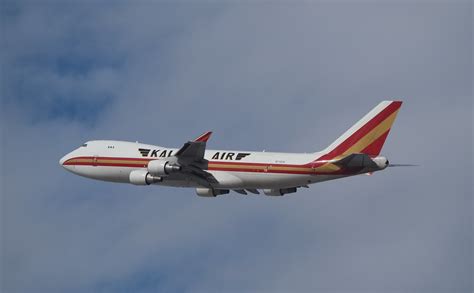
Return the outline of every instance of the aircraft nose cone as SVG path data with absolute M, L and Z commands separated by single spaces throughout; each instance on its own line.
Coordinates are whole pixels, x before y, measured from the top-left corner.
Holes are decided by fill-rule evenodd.
M 64 168 L 64 163 L 67 159 L 67 156 L 63 156 L 59 161 L 59 165 L 63 166 Z
M 72 152 L 63 156 L 59 161 L 59 165 L 65 169 L 66 170 L 70 172 L 75 173 L 75 169 L 74 166 L 67 162 L 71 160 L 70 159 L 74 158 L 74 156 L 73 152 Z

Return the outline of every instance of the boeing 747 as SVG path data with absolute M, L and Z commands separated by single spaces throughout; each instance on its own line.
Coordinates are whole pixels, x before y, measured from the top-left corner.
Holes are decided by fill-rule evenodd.
M 322 151 L 311 153 L 286 153 L 218 150 L 207 150 L 206 145 L 213 132 L 207 132 L 193 140 L 187 142 L 179 149 L 126 141 L 102 140 L 89 141 L 60 159 L 60 165 L 72 173 L 89 178 L 106 181 L 128 183 L 139 185 L 158 185 L 195 188 L 198 196 L 213 197 L 233 191 L 242 194 L 252 193 L 257 195 L 261 189 L 265 195 L 278 196 L 295 192 L 300 188 L 314 183 L 384 170 L 390 164 L 386 157 L 380 155 L 383 146 L 402 104 L 402 101 L 383 101 L 373 109 L 335 141 Z

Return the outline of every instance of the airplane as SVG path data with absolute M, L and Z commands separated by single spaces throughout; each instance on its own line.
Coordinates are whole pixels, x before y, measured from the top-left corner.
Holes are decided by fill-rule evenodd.
M 403 101 L 383 101 L 374 108 L 341 136 L 322 151 L 311 153 L 295 153 L 211 150 L 205 149 L 212 132 L 206 132 L 195 139 L 187 142 L 180 149 L 125 141 L 103 140 L 88 141 L 59 160 L 60 165 L 72 173 L 89 178 L 106 181 L 128 183 L 136 185 L 157 185 L 195 188 L 197 195 L 204 197 L 215 197 L 219 195 L 227 194 L 231 191 L 242 194 L 259 194 L 261 189 L 265 195 L 278 196 L 297 192 L 299 188 L 308 188 L 310 184 L 352 176 L 377 172 L 392 166 L 386 157 L 380 156 L 381 150 L 400 109 Z

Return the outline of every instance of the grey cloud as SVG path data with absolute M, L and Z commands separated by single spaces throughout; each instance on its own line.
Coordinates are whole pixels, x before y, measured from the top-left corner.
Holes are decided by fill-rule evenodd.
M 1 78 L 12 94 L 3 115 L 2 177 L 4 186 L 2 198 L 2 277 L 5 291 L 155 291 L 224 291 L 247 290 L 278 291 L 421 291 L 472 292 L 472 183 L 472 19 L 469 2 L 443 3 L 330 3 L 288 4 L 166 4 L 74 5 L 75 11 L 59 5 L 20 4 L 19 13 L 3 25 L 8 43 L 1 62 L 25 74 Z M 206 129 L 216 130 L 209 147 L 311 152 L 322 149 L 383 98 L 402 98 L 405 102 L 384 149 L 391 162 L 419 162 L 420 168 L 392 169 L 377 174 L 315 185 L 292 196 L 279 198 L 227 196 L 211 200 L 198 199 L 190 189 L 147 188 L 91 181 L 66 174 L 57 164 L 59 157 L 85 140 L 97 138 L 127 139 L 174 146 Z M 50 109 L 49 96 L 58 93 L 74 92 L 73 101 L 95 101 L 106 92 L 114 98 L 99 114 L 93 126 L 76 119 L 44 120 L 32 125 L 27 116 Z M 20 83 L 33 75 L 32 67 L 46 73 L 39 78 L 45 85 L 44 100 L 16 102 L 20 92 L 32 90 L 32 82 Z M 91 66 L 80 74 L 71 74 L 74 64 L 65 66 L 66 74 L 50 64 L 72 52 L 72 63 L 91 57 Z M 76 32 L 74 40 L 85 39 L 74 48 L 63 46 L 61 39 Z M 37 51 L 51 58 L 44 64 L 37 64 Z M 48 30 L 39 29 L 44 23 L 51 24 Z M 60 94 L 60 99 L 72 99 L 66 94 Z

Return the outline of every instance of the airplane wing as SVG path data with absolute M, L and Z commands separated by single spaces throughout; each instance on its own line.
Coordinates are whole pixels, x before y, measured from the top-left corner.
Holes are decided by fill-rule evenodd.
M 206 171 L 208 162 L 204 157 L 206 147 L 206 143 L 209 139 L 212 133 L 210 131 L 203 134 L 197 138 L 192 141 L 186 142 L 174 155 L 177 159 L 177 161 L 181 167 L 181 173 L 187 174 L 189 178 L 199 184 L 210 188 L 212 183 L 218 183 L 218 182 L 213 175 Z
M 194 161 L 199 162 L 203 160 L 206 146 L 206 143 L 211 136 L 212 132 L 206 132 L 194 140 L 186 142 L 174 155 L 181 161 Z

